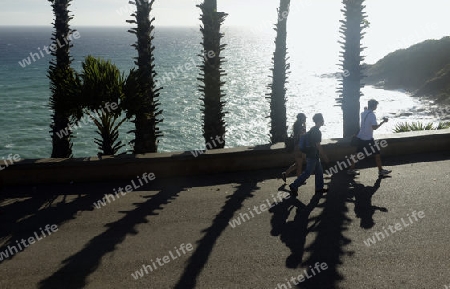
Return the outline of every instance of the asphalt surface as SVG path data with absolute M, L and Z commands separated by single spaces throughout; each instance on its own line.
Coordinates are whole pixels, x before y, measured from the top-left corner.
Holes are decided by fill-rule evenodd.
M 182 178 L 156 179 L 142 186 L 135 178 L 135 189 L 97 209 L 92 205 L 104 195 L 133 182 L 112 182 L 107 183 L 55 185 L 32 187 L 6 187 L 0 193 L 0 253 L 4 260 L 0 261 L 0 289 L 34 288 L 46 289 L 97 288 L 323 288 L 443 288 L 450 285 L 450 152 L 383 159 L 385 166 L 394 170 L 390 177 L 379 179 L 372 160 L 368 160 L 360 171 L 361 175 L 354 179 L 341 172 L 325 180 L 330 192 L 314 195 L 314 176 L 300 189 L 298 198 L 288 198 L 279 176 L 281 169 Z

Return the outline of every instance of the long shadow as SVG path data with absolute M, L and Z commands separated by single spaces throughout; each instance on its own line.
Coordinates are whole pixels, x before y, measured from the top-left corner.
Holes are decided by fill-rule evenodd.
M 0 220 L 1 220 L 0 224 L 1 228 L 0 233 L 0 240 L 1 240 L 10 235 L 17 229 L 17 224 L 19 224 L 21 220 L 30 216 L 37 214 L 42 207 L 47 207 L 52 205 L 56 198 L 56 196 L 41 195 L 37 197 L 23 196 L 23 199 L 18 199 L 12 196 L 2 198 L 2 204 L 0 207 L 0 213 L 1 211 Z
M 92 203 L 99 198 L 99 196 L 109 191 L 103 183 L 98 186 L 89 185 L 89 192 L 95 191 L 95 193 L 90 193 L 89 196 L 84 194 L 87 185 L 76 186 L 66 185 L 59 185 L 47 185 L 38 187 L 28 186 L 17 186 L 4 188 L 0 195 L 0 217 L 2 229 L 0 232 L 0 239 L 12 234 L 21 229 L 21 231 L 29 225 L 31 229 L 36 229 L 36 225 L 43 219 L 49 219 L 56 220 L 56 224 L 60 224 L 66 220 L 74 218 L 74 213 L 81 210 L 92 210 Z M 76 195 L 79 197 L 74 201 L 66 202 L 69 195 Z
M 100 264 L 102 258 L 108 253 L 114 251 L 117 245 L 123 242 L 128 234 L 136 234 L 138 233 L 134 227 L 138 224 L 143 223 L 147 223 L 146 217 L 149 215 L 157 215 L 156 211 L 161 210 L 163 205 L 167 204 L 177 196 L 180 191 L 177 187 L 168 185 L 163 190 L 159 191 L 156 195 L 148 197 L 149 199 L 143 203 L 136 204 L 136 209 L 126 212 L 122 212 L 126 215 L 115 223 L 104 225 L 109 228 L 106 231 L 95 237 L 79 252 L 63 261 L 64 266 L 51 276 L 40 282 L 39 287 L 41 289 L 67 288 L 72 289 L 78 289 L 86 287 L 87 277 L 97 269 Z M 66 281 L 70 279 L 70 284 Z
M 202 232 L 205 233 L 204 237 L 197 242 L 196 250 L 189 259 L 189 262 L 184 271 L 180 279 L 174 288 L 177 289 L 191 289 L 196 287 L 197 279 L 206 264 L 216 242 L 220 236 L 228 226 L 230 221 L 233 217 L 234 213 L 240 209 L 243 205 L 243 202 L 248 198 L 253 196 L 252 192 L 258 189 L 256 180 L 252 180 L 249 182 L 241 183 L 233 195 L 229 196 L 222 209 L 215 217 L 211 226 Z
M 376 211 L 388 212 L 387 208 L 383 207 L 374 206 L 372 203 L 372 197 L 380 187 L 383 177 L 379 177 L 373 186 L 365 186 L 362 184 L 355 182 L 350 183 L 350 197 L 355 198 L 349 201 L 354 203 L 354 211 L 357 218 L 360 218 L 360 227 L 366 229 L 372 228 L 375 224 L 373 217 Z
M 273 213 L 271 220 L 272 229 L 270 234 L 273 236 L 280 236 L 280 240 L 291 250 L 291 255 L 286 260 L 286 268 L 298 268 L 302 262 L 306 238 L 309 233 L 316 225 L 316 218 L 309 218 L 310 214 L 319 203 L 323 193 L 318 193 L 313 196 L 308 205 L 304 204 L 296 198 L 290 198 L 281 203 L 278 204 L 270 209 L 270 212 Z M 294 208 L 296 211 L 293 221 L 286 221 Z M 313 222 L 313 224 L 308 228 L 309 223 Z
M 340 281 L 344 279 L 343 275 L 338 270 L 338 266 L 342 263 L 341 256 L 346 254 L 350 255 L 354 253 L 345 251 L 345 246 L 352 242 L 351 240 L 344 236 L 344 232 L 348 229 L 348 225 L 351 221 L 347 216 L 348 209 L 346 205 L 349 191 L 348 183 L 350 180 L 346 174 L 341 173 L 332 175 L 329 187 L 329 192 L 327 193 L 322 212 L 317 219 L 318 224 L 312 231 L 317 233 L 315 240 L 305 251 L 310 252 L 310 256 L 302 264 L 306 271 L 302 271 L 305 281 L 296 285 L 300 288 L 334 289 Z M 321 264 L 325 262 L 327 269 L 319 272 L 311 270 L 317 263 Z M 319 274 L 319 276 L 314 276 L 314 273 Z
M 380 187 L 383 178 L 378 178 L 373 186 L 365 186 L 354 181 L 353 178 L 342 172 L 341 173 L 332 175 L 329 185 L 330 189 L 326 196 L 326 200 L 323 206 L 323 211 L 317 218 L 318 226 L 314 229 L 317 234 L 315 241 L 304 251 L 310 252 L 310 256 L 304 261 L 303 265 L 306 271 L 301 272 L 305 279 L 304 282 L 297 284 L 297 288 L 320 289 L 324 288 L 331 289 L 338 288 L 339 282 L 344 281 L 344 276 L 339 272 L 338 268 L 342 263 L 342 256 L 347 255 L 351 256 L 355 253 L 344 249 L 352 241 L 344 235 L 351 221 L 352 221 L 347 215 L 348 211 L 347 202 L 355 203 L 354 209 L 357 217 L 361 219 L 360 227 L 365 228 L 370 228 L 375 224 L 373 218 L 374 213 L 378 210 L 383 212 L 388 210 L 385 207 L 372 206 L 372 198 L 375 193 Z M 317 270 L 322 263 L 325 268 Z
M 2 239 L 8 238 L 5 245 L 0 250 L 0 252 L 8 250 L 8 246 L 17 248 L 15 250 L 9 249 L 10 254 L 8 260 L 12 259 L 19 253 L 27 249 L 17 246 L 16 241 L 25 240 L 32 236 L 36 233 L 41 236 L 40 229 L 47 225 L 55 225 L 59 226 L 70 220 L 75 219 L 79 211 L 88 211 L 93 210 L 92 203 L 99 198 L 96 194 L 81 196 L 70 202 L 66 202 L 64 197 L 60 202 L 54 204 L 58 196 L 51 193 L 37 197 L 31 197 L 23 201 L 15 202 L 9 205 L 2 206 L 3 215 L 2 216 L 2 229 L 0 235 Z M 11 254 L 13 252 L 16 254 Z

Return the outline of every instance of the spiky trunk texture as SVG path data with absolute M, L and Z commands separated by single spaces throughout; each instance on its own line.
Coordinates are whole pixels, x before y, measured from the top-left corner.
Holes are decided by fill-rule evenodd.
M 136 99 L 138 101 L 134 103 L 134 116 L 135 130 L 131 131 L 135 133 L 134 146 L 134 154 L 157 152 L 159 138 L 163 135 L 160 131 L 158 125 L 163 121 L 160 117 L 163 111 L 159 109 L 160 103 L 158 97 L 161 88 L 157 88 L 155 78 L 157 74 L 155 70 L 154 59 L 154 47 L 152 44 L 154 27 L 152 24 L 155 18 L 150 18 L 150 13 L 155 0 L 138 0 L 135 2 L 137 11 L 130 16 L 134 16 L 136 20 L 130 20 L 126 22 L 137 24 L 137 28 L 133 28 L 128 31 L 137 36 L 137 42 L 133 45 L 138 52 L 135 63 L 138 67 L 137 71 L 139 86 L 139 95 Z
M 116 155 L 119 151 L 119 150 L 125 146 L 122 142 L 118 140 L 119 136 L 119 128 L 126 119 L 125 118 L 117 122 L 119 116 L 107 113 L 101 112 L 97 110 L 96 113 L 98 119 L 93 116 L 94 115 L 89 114 L 90 119 L 92 120 L 97 127 L 97 134 L 102 138 L 95 138 L 94 141 L 97 144 L 99 151 L 98 155 Z
M 70 78 L 72 71 L 70 67 L 72 60 L 69 51 L 71 46 L 68 36 L 74 31 L 69 28 L 69 22 L 72 18 L 69 14 L 69 8 L 71 0 L 48 0 L 51 4 L 55 16 L 53 37 L 51 39 L 56 50 L 51 49 L 51 55 L 56 58 L 50 61 L 50 65 L 48 71 L 48 76 L 50 80 L 50 87 L 52 94 L 50 98 L 50 108 L 53 110 L 51 128 L 50 132 L 52 141 L 52 158 L 67 158 L 72 157 L 72 140 L 73 135 L 70 129 L 70 100 L 67 99 L 67 95 L 64 87 L 64 82 Z M 58 137 L 57 133 L 65 130 L 68 129 L 68 135 L 62 137 Z
M 225 102 L 223 99 L 225 95 L 221 88 L 224 84 L 221 79 L 225 74 L 221 67 L 224 58 L 219 55 L 226 45 L 219 43 L 223 35 L 220 31 L 221 25 L 228 14 L 221 12 L 217 12 L 217 4 L 216 0 L 205 0 L 203 4 L 197 5 L 202 11 L 201 20 L 203 25 L 200 29 L 203 35 L 203 52 L 201 55 L 203 59 L 203 63 L 201 66 L 202 72 L 198 78 L 203 84 L 199 86 L 203 96 L 200 98 L 203 102 L 202 113 L 203 111 L 203 135 L 207 148 L 214 149 L 224 148 L 225 144 L 225 139 L 226 125 L 224 119 L 225 113 L 223 109 Z M 221 141 L 214 141 L 219 137 Z
M 361 47 L 361 41 L 364 35 L 363 30 L 367 24 L 365 18 L 364 7 L 364 0 L 343 0 L 344 8 L 342 11 L 345 17 L 340 30 L 343 41 L 339 41 L 343 50 L 342 57 L 343 79 L 341 80 L 340 99 L 341 105 L 343 112 L 343 137 L 349 137 L 357 133 L 360 127 L 359 118 L 360 120 L 360 97 L 362 96 L 361 89 L 365 85 L 360 82 L 364 77 L 362 70 L 362 64 L 364 57 L 360 53 L 365 49 Z
M 286 94 L 287 70 L 288 66 L 287 61 L 287 47 L 286 43 L 287 33 L 287 13 L 289 12 L 290 0 L 280 0 L 280 7 L 278 10 L 278 19 L 275 30 L 277 31 L 277 34 L 275 42 L 275 50 L 273 58 L 272 83 L 268 86 L 271 90 L 271 93 L 267 94 L 270 101 L 270 109 L 271 127 L 270 134 L 272 143 L 283 142 L 286 140 L 287 136 L 286 113 Z

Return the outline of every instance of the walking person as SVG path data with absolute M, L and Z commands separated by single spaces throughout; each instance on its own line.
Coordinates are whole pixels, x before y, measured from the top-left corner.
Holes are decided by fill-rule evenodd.
M 380 153 L 380 149 L 378 145 L 376 145 L 373 136 L 373 132 L 383 125 L 384 123 L 388 122 L 388 118 L 383 118 L 383 121 L 379 124 L 377 123 L 376 116 L 374 112 L 376 110 L 379 103 L 374 98 L 368 101 L 367 111 L 366 109 L 361 115 L 361 127 L 359 132 L 357 136 L 358 139 L 357 154 L 366 151 L 366 152 L 370 149 L 374 152 L 375 156 L 375 161 L 378 168 L 379 176 L 385 176 L 391 173 L 392 170 L 383 169 Z M 352 159 L 351 167 L 346 171 L 350 175 L 359 175 L 359 172 L 355 168 L 355 163 Z
M 304 135 L 306 132 L 306 116 L 304 113 L 300 113 L 297 115 L 297 119 L 293 126 L 293 131 L 292 133 L 294 141 L 294 156 L 295 162 L 284 172 L 282 172 L 282 179 L 286 184 L 286 179 L 292 172 L 296 171 L 297 177 L 302 173 L 303 163 L 305 157 L 304 153 L 300 150 L 299 145 L 300 136 Z
M 289 185 L 291 196 L 298 196 L 298 189 L 310 176 L 315 171 L 315 192 L 325 192 L 328 190 L 324 188 L 323 169 L 321 164 L 320 155 L 327 164 L 330 162 L 327 156 L 324 152 L 322 146 L 320 145 L 322 138 L 320 127 L 324 125 L 324 119 L 321 113 L 318 113 L 313 116 L 313 120 L 315 124 L 310 130 L 305 137 L 308 137 L 309 149 L 305 152 L 306 156 L 306 169 L 293 183 Z

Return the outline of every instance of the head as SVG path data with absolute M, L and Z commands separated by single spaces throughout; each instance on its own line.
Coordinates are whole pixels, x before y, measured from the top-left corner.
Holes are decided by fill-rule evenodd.
M 300 123 L 305 123 L 306 121 L 306 115 L 304 113 L 300 113 L 298 114 L 297 115 L 297 121 L 302 122 Z
M 317 127 L 318 126 L 322 126 L 324 123 L 324 119 L 322 114 L 321 113 L 317 113 L 313 116 L 313 120 Z
M 377 101 L 374 99 L 370 99 L 368 102 L 368 109 L 373 111 L 377 109 L 378 101 Z

